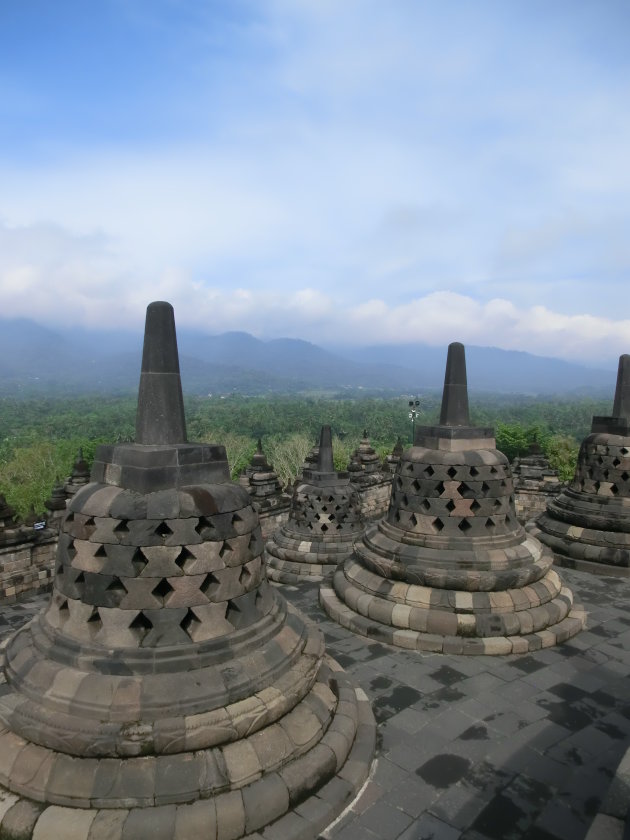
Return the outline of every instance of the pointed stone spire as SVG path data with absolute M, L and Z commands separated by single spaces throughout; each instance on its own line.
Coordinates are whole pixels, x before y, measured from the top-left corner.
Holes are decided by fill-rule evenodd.
M 613 411 L 613 417 L 622 418 L 630 421 L 630 355 L 626 354 L 620 356 L 619 360 L 618 371 Z
M 327 425 L 323 425 L 321 430 L 318 457 L 316 471 L 324 473 L 334 473 L 331 426 Z
M 168 302 L 158 301 L 147 306 L 142 364 L 136 420 L 136 443 L 147 445 L 163 445 L 185 443 L 187 439 L 173 307 Z
M 464 345 L 458 342 L 454 342 L 449 345 L 448 350 L 440 418 L 440 425 L 455 426 L 466 426 L 470 425 L 469 414 L 465 351 Z

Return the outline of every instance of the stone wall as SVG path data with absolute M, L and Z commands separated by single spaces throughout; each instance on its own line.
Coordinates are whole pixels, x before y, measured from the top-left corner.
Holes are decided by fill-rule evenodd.
M 386 481 L 362 488 L 357 486 L 362 514 L 367 521 L 374 521 L 379 519 L 387 513 L 391 495 L 392 483 L 390 479 Z
M 557 495 L 562 486 L 558 484 L 557 480 L 551 481 L 549 490 L 545 492 L 543 487 L 539 487 L 533 490 L 529 490 L 524 488 L 515 488 L 514 499 L 517 518 L 520 523 L 524 525 L 529 521 L 538 517 L 546 510 L 547 503 Z
M 39 591 L 49 588 L 52 582 L 55 555 L 57 546 L 57 535 L 48 531 L 43 535 L 34 540 L 26 540 L 8 545 L 0 545 L 0 602 L 13 602 L 21 595 Z

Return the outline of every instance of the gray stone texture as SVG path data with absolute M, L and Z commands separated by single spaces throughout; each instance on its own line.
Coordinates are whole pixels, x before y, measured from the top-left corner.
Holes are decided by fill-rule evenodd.
M 302 479 L 295 483 L 288 521 L 266 542 L 265 551 L 268 577 L 272 580 L 284 583 L 294 583 L 306 578 L 320 580 L 332 574 L 338 563 L 350 555 L 354 539 L 362 532 L 364 522 L 357 490 L 351 485 L 348 473 L 334 471 L 330 426 L 322 427 L 316 462 L 303 470 Z
M 552 568 L 552 554 L 524 531 L 515 516 L 512 475 L 506 458 L 496 450 L 492 430 L 469 427 L 464 348 L 457 344 L 450 346 L 441 415 L 449 424 L 416 429 L 415 445 L 403 453 L 394 477 L 391 501 L 387 515 L 380 522 L 370 525 L 356 542 L 353 555 L 335 571 L 332 582 L 321 585 L 320 600 L 327 612 L 343 625 L 360 633 L 405 648 L 450 653 L 491 654 L 520 653 L 556 644 L 577 633 L 583 625 L 583 611 L 573 607 L 573 597 Z
M 612 417 L 593 417 L 591 434 L 581 444 L 575 475 L 568 487 L 548 503 L 546 511 L 534 522 L 528 523 L 528 531 L 551 549 L 558 564 L 601 574 L 630 576 L 630 429 L 628 425 L 630 421 L 630 356 L 622 355 L 619 361 L 618 376 Z
M 242 836 L 286 815 L 293 802 L 280 773 L 302 777 L 301 796 L 308 798 L 327 785 L 349 761 L 361 768 L 350 788 L 355 792 L 367 775 L 374 747 L 374 724 L 359 728 L 360 709 L 367 705 L 335 663 L 325 656 L 322 633 L 299 615 L 265 579 L 262 540 L 258 517 L 247 490 L 230 482 L 223 446 L 186 443 L 172 307 L 160 303 L 149 305 L 138 410 L 138 443 L 99 448 L 90 482 L 73 494 L 60 531 L 52 596 L 46 608 L 9 640 L 2 654 L 5 684 L 0 692 L 0 793 L 10 804 L 0 822 L 0 836 L 22 808 L 22 820 L 36 812 L 24 836 L 88 838 L 108 832 L 112 840 L 185 837 L 190 825 L 216 826 L 216 840 Z M 347 802 L 347 781 L 342 794 L 330 800 L 321 821 L 310 823 L 313 839 Z M 319 462 L 328 470 L 324 450 Z

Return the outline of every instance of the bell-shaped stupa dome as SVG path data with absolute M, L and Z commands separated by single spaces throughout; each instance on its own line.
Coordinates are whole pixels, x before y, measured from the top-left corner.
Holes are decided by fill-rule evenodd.
M 231 482 L 224 446 L 187 443 L 173 311 L 169 303 L 157 302 L 148 306 L 135 443 L 99 447 L 89 483 L 75 494 L 61 528 L 52 597 L 46 609 L 8 641 L 3 669 L 8 683 L 0 694 L 0 835 L 31 838 L 98 837 L 152 840 L 156 837 L 211 837 L 223 840 L 251 835 L 280 818 L 351 764 L 352 771 L 324 803 L 318 799 L 312 837 L 339 813 L 368 774 L 374 735 L 371 713 L 339 667 L 325 657 L 321 632 L 304 621 L 267 582 L 262 561 L 263 544 L 258 519 L 247 491 Z
M 630 576 L 630 355 L 622 355 L 619 360 L 617 381 L 612 416 L 593 416 L 591 432 L 581 444 L 575 475 L 571 484 L 547 504 L 547 509 L 535 522 L 528 525 L 529 532 L 551 548 L 557 561 L 561 565 L 601 574 Z
M 374 638 L 407 648 L 453 653 L 491 654 L 524 652 L 563 641 L 579 631 L 584 620 L 581 611 L 572 611 L 572 596 L 553 569 L 551 552 L 525 533 L 515 516 L 511 471 L 507 459 L 496 448 L 492 429 L 470 426 L 464 348 L 458 343 L 449 346 L 440 422 L 437 426 L 416 428 L 414 445 L 403 453 L 394 478 L 392 497 L 387 516 L 366 529 L 364 536 L 355 543 L 355 552 L 335 574 L 332 586 L 323 584 L 319 595 L 326 612 L 346 627 Z

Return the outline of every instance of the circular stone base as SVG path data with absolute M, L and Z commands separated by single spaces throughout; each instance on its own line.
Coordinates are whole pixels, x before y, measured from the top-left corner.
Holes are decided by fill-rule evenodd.
M 320 582 L 332 575 L 337 567 L 337 564 L 326 564 L 295 562 L 282 560 L 274 558 L 273 563 L 268 562 L 267 567 L 267 575 L 268 579 L 277 583 L 290 584 L 300 583 L 306 580 L 313 582 Z
M 326 540 L 301 540 L 280 529 L 265 546 L 265 555 L 267 578 L 278 583 L 299 583 L 305 580 L 319 582 L 333 574 L 339 563 L 344 561 L 353 551 L 353 538 L 340 538 L 336 537 Z
M 553 552 L 555 563 L 560 566 L 588 572 L 598 575 L 607 575 L 621 577 L 630 577 L 630 539 L 628 534 L 609 531 L 600 531 L 566 523 L 551 517 L 544 512 L 536 521 L 529 522 L 526 527 L 527 532 L 544 544 Z
M 75 758 L 36 746 L 5 730 L 1 730 L 0 773 L 0 835 L 35 840 L 71 836 L 75 840 L 188 840 L 192 837 L 211 836 L 221 840 L 237 840 L 273 824 L 283 838 L 313 839 L 347 807 L 368 776 L 375 746 L 375 723 L 367 697 L 360 688 L 355 688 L 334 660 L 326 659 L 323 666 L 337 695 L 336 710 L 323 736 L 292 760 L 282 762 L 277 737 L 265 739 L 263 729 L 257 741 L 246 737 L 233 745 L 233 755 L 225 757 L 225 786 L 209 795 L 194 789 L 199 780 L 210 787 L 216 782 L 209 762 L 205 774 L 196 774 L 198 762 L 204 763 L 206 750 L 163 757 L 172 767 L 153 768 L 156 756 L 120 760 Z M 42 786 L 47 802 L 37 802 L 19 792 L 21 787 Z M 306 734 L 297 720 L 285 733 L 289 738 Z M 136 799 L 144 792 L 147 797 L 145 807 L 131 807 L 127 797 Z M 88 792 L 84 781 L 92 778 L 93 788 Z M 118 785 L 120 792 L 118 798 L 111 796 Z M 275 768 L 265 772 L 265 763 Z M 110 807 L 101 807 L 104 797 Z
M 348 561 L 344 570 L 338 570 L 333 579 L 333 587 L 325 584 L 320 587 L 320 604 L 331 618 L 352 631 L 389 644 L 407 649 L 455 654 L 494 655 L 529 652 L 561 643 L 579 632 L 584 627 L 585 615 L 581 608 L 573 605 L 571 591 L 561 586 L 556 574 L 549 572 L 549 580 L 538 584 L 538 589 L 527 592 L 511 591 L 492 593 L 477 593 L 434 590 L 428 587 L 416 587 L 381 579 L 380 592 L 368 592 L 357 587 L 351 582 L 353 563 Z M 484 611 L 478 615 L 472 614 L 473 596 L 487 599 Z M 450 598 L 454 601 L 452 610 L 430 607 Z M 536 591 L 548 593 L 536 602 Z M 402 600 L 403 589 L 410 601 Z

